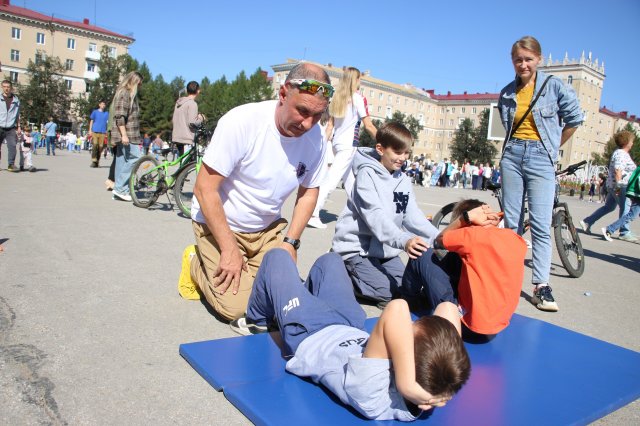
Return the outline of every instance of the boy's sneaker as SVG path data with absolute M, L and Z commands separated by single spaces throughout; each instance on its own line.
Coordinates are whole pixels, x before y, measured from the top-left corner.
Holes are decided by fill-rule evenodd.
M 621 240 L 629 242 L 638 242 L 638 238 L 630 232 L 627 233 L 618 237 Z
M 319 217 L 313 216 L 312 216 L 308 222 L 307 226 L 318 229 L 326 229 L 327 225 L 322 222 Z
M 586 223 L 584 220 L 580 220 L 580 225 L 582 229 L 585 233 L 590 233 L 591 231 L 591 225 Z
M 7 169 L 6 170 L 10 172 L 16 172 L 17 170 L 15 166 L 13 165 L 8 165 Z
M 605 239 L 606 240 L 610 242 L 614 241 L 613 240 L 611 234 L 607 229 L 606 227 L 600 229 Z M 622 237 L 623 236 L 619 237 L 622 238 Z
M 240 318 L 233 320 L 229 323 L 230 328 L 235 332 L 242 335 L 252 335 L 266 333 L 269 331 L 267 325 L 258 325 L 256 324 L 245 316 L 240 317 Z
M 190 300 L 198 300 L 201 298 L 196 284 L 191 277 L 191 262 L 196 253 L 196 245 L 190 245 L 185 248 L 182 258 L 182 266 L 178 284 L 178 292 L 182 298 Z
M 115 190 L 112 191 L 113 197 L 111 197 L 115 200 L 131 202 L 132 200 L 130 194 L 124 194 L 120 193 Z
M 549 285 L 544 285 L 546 286 L 541 286 L 533 290 L 532 303 L 539 309 L 545 311 L 554 312 L 558 312 L 558 306 L 553 297 L 551 293 L 552 291 Z

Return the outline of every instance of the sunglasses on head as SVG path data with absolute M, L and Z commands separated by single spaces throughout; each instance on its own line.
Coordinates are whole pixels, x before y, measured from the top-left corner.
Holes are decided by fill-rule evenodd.
M 326 98 L 331 98 L 333 95 L 335 90 L 334 87 L 329 84 L 325 83 L 312 79 L 293 79 L 286 82 L 299 88 L 300 90 L 308 92 L 315 95 L 319 92 Z

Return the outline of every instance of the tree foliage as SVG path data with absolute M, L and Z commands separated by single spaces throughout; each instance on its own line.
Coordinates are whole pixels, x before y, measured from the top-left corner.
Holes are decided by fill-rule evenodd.
M 467 118 L 462 121 L 455 133 L 453 142 L 451 145 L 451 156 L 461 164 L 466 160 L 473 163 L 478 162 L 485 163 L 492 162 L 498 152 L 497 148 L 493 142 L 489 141 L 487 137 L 488 133 L 489 109 L 484 109 L 480 115 L 480 122 L 478 127 L 474 127 L 472 121 Z
M 414 143 L 418 138 L 418 134 L 423 128 L 423 127 L 416 118 L 411 115 L 407 115 L 399 111 L 395 111 L 392 116 L 385 119 L 384 123 L 390 122 L 396 122 L 404 125 L 410 131 Z M 361 127 L 361 130 L 359 142 L 360 146 L 370 147 L 374 147 L 376 143 L 374 139 Z M 380 128 L 383 123 L 382 121 L 375 119 L 372 122 L 376 128 Z
M 45 57 L 45 53 L 39 50 L 36 63 L 30 59 L 26 70 L 29 77 L 29 83 L 17 86 L 17 92 L 21 102 L 21 121 L 35 123 L 40 125 L 48 121 L 48 117 L 52 116 L 58 120 L 70 121 L 70 115 L 71 97 L 70 92 L 63 77 L 65 69 L 58 57 Z

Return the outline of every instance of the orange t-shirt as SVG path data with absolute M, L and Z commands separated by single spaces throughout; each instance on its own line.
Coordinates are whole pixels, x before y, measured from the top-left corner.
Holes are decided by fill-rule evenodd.
M 443 244 L 446 249 L 459 255 L 463 262 L 458 288 L 458 301 L 464 312 L 462 322 L 474 332 L 482 334 L 496 334 L 507 326 L 517 306 L 524 276 L 524 260 L 527 249 L 525 241 L 512 230 L 492 227 L 469 226 L 446 232 L 443 237 Z

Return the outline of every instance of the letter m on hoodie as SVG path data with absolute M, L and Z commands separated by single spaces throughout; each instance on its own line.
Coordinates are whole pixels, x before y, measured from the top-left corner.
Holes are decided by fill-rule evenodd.
M 406 208 L 408 203 L 409 197 L 408 193 L 406 195 L 402 192 L 394 192 L 394 200 L 393 200 L 396 205 L 396 214 L 401 213 L 406 213 Z

